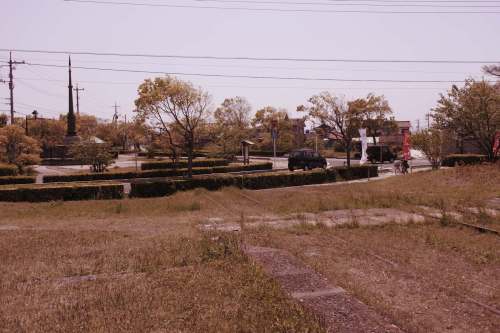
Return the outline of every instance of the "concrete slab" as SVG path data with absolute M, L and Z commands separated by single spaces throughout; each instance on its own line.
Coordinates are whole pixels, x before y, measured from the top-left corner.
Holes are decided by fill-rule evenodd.
M 318 316 L 328 332 L 351 333 L 351 332 L 396 333 L 404 332 L 392 323 L 389 319 L 378 313 L 340 287 L 333 285 L 321 275 L 302 263 L 286 251 L 271 248 L 244 246 L 245 253 L 262 266 L 265 272 L 279 283 L 285 292 L 298 301 L 308 310 Z

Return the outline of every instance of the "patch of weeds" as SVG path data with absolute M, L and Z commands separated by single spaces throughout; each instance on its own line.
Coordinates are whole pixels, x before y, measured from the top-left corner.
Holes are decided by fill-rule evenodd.
M 360 225 L 357 217 L 353 214 L 352 213 L 349 219 L 349 222 L 344 225 L 345 228 L 350 229 L 355 229 L 360 227 Z
M 327 211 L 331 209 L 330 205 L 321 198 L 320 198 L 317 203 L 317 211 L 321 212 L 323 211 Z
M 125 208 L 121 202 L 117 204 L 114 209 L 115 214 L 120 214 L 124 212 L 125 210 Z
M 448 214 L 448 212 L 446 204 L 442 198 L 441 198 L 437 201 L 437 205 L 440 213 L 439 221 L 440 225 L 444 227 L 448 226 L 454 222 L 452 217 Z
M 301 221 L 300 223 L 293 225 L 293 227 L 289 229 L 292 234 L 299 235 L 310 235 L 313 230 L 317 229 L 317 228 L 315 224 L 304 222 L 306 221 Z
M 478 223 L 485 224 L 491 224 L 494 222 L 494 218 L 490 215 L 489 215 L 484 207 L 479 207 L 478 210 L 478 212 L 475 217 Z
M 185 212 L 185 211 L 189 212 L 200 211 L 201 209 L 201 205 L 199 201 L 191 201 L 193 202 L 189 202 L 175 206 L 175 209 L 180 212 Z
M 205 233 L 199 243 L 199 246 L 201 262 L 207 262 L 224 259 L 231 259 L 233 260 L 242 259 L 244 256 L 241 250 L 241 239 L 238 234 L 230 233 L 223 233 L 221 234 L 208 232 L 210 233 Z

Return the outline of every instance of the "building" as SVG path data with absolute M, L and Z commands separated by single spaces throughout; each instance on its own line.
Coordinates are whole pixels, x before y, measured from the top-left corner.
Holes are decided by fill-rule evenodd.
M 305 133 L 305 122 L 304 118 L 290 118 L 289 120 L 291 124 L 291 129 L 294 135 L 294 143 L 295 147 L 299 148 L 304 146 L 306 138 Z
M 410 132 L 411 126 L 411 121 L 398 121 L 391 119 L 382 130 L 382 132 L 379 138 L 379 144 L 386 145 L 400 149 L 402 150 L 404 133 L 406 132 Z

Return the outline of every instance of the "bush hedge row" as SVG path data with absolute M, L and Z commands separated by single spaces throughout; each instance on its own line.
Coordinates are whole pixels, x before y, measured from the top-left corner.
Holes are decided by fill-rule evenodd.
M 178 191 L 194 189 L 195 188 L 204 188 L 208 190 L 216 190 L 223 187 L 232 186 L 249 189 L 259 189 L 316 184 L 335 182 L 338 176 L 342 175 L 342 179 L 357 179 L 378 176 L 377 166 L 358 166 L 352 167 L 349 171 L 345 168 L 337 168 L 325 170 L 316 170 L 303 172 L 270 173 L 262 174 L 240 175 L 218 175 L 198 177 L 188 180 L 171 180 L 156 182 L 133 183 L 131 189 L 130 197 L 157 197 L 170 195 Z
M 345 167 L 339 167 L 333 168 L 336 170 L 339 177 L 344 180 L 353 180 L 374 177 L 378 177 L 378 167 L 375 165 L 367 165 L 365 166 L 353 166 L 349 168 Z
M 5 164 L 0 164 L 0 176 L 13 176 L 17 175 L 18 170 L 17 166 L 13 165 Z
M 479 164 L 485 161 L 486 160 L 486 156 L 485 155 L 473 154 L 451 154 L 453 155 L 449 155 L 443 159 L 442 164 L 444 166 L 450 167 L 454 167 L 456 165 L 468 165 Z
M 64 182 L 86 181 L 107 180 L 128 179 L 143 178 L 170 177 L 182 177 L 187 175 L 188 169 L 162 169 L 158 170 L 139 171 L 108 173 L 87 173 L 67 175 L 59 175 L 43 176 L 43 183 Z M 239 172 L 244 171 L 268 170 L 272 169 L 272 163 L 267 163 L 252 164 L 244 166 L 242 165 L 234 166 L 219 166 L 211 168 L 206 167 L 202 168 L 193 168 L 193 174 L 196 175 L 216 173 Z
M 35 183 L 36 179 L 35 177 L 27 176 L 2 176 L 4 177 L 0 177 L 0 185 L 22 184 L 30 184 Z
M 123 199 L 124 191 L 123 185 L 119 184 L 77 184 L 69 185 L 32 185 L 26 186 L 0 188 L 0 201 L 15 202 L 46 202 L 53 201 L 90 200 Z
M 142 163 L 141 168 L 143 170 L 166 169 L 183 168 L 187 168 L 188 164 L 187 160 L 181 160 L 176 163 L 172 162 L 163 161 L 153 162 L 148 162 Z M 193 160 L 193 167 L 206 167 L 227 166 L 229 163 L 229 161 L 224 159 L 202 159 L 198 160 Z

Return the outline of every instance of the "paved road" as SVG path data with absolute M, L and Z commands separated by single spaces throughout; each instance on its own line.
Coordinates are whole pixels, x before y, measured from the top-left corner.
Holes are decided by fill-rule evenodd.
M 253 157 L 250 162 L 269 161 L 273 161 L 273 169 L 288 169 L 288 159 L 283 157 L 272 158 L 262 157 Z M 327 162 L 329 167 L 345 166 L 347 162 L 346 159 L 327 158 Z M 425 159 L 414 159 L 410 161 L 410 167 L 421 167 L 430 165 L 429 161 Z M 387 163 L 378 163 L 379 168 L 383 170 L 393 170 L 394 163 L 385 162 Z M 359 160 L 351 160 L 351 165 L 359 165 Z

